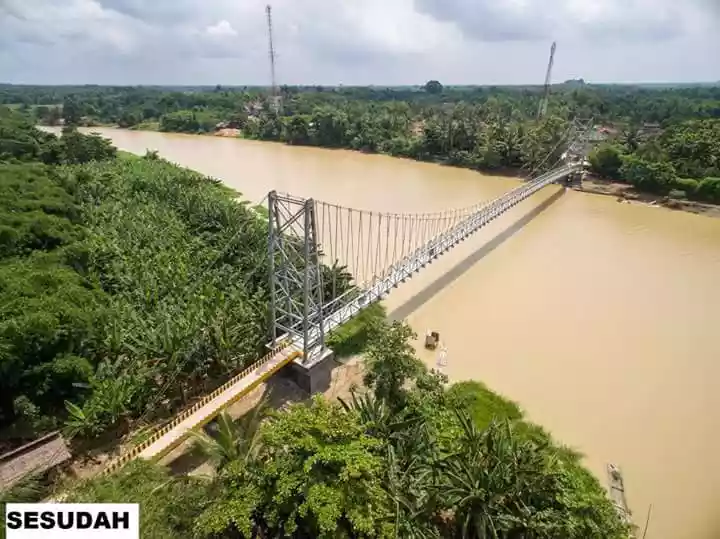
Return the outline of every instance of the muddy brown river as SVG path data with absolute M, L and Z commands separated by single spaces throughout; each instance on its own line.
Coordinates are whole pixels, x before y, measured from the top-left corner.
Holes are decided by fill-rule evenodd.
M 446 372 L 452 380 L 476 379 L 521 404 L 530 418 L 550 430 L 556 438 L 586 454 L 587 463 L 605 484 L 607 462 L 622 467 L 629 502 L 636 522 L 642 527 L 651 503 L 652 512 L 647 539 L 717 539 L 720 535 L 720 353 L 720 220 L 641 205 L 619 204 L 612 198 L 548 187 L 516 207 L 393 292 L 385 303 L 394 315 L 406 318 L 420 335 L 429 329 L 438 331 L 448 350 Z M 165 158 L 217 178 L 258 202 L 272 189 L 373 211 L 422 212 L 469 206 L 479 200 L 490 199 L 519 184 L 514 180 L 483 175 L 465 170 L 380 156 L 213 137 L 95 128 L 122 149 L 140 154 L 151 148 Z M 436 357 L 419 346 L 419 354 L 433 367 Z

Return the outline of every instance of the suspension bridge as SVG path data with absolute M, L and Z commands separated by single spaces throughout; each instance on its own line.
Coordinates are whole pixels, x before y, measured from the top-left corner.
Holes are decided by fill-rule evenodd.
M 493 200 L 458 209 L 431 213 L 407 214 L 364 211 L 321 201 L 272 192 L 268 196 L 268 257 L 270 265 L 270 331 L 267 355 L 177 416 L 170 422 L 108 465 L 103 473 L 112 472 L 134 458 L 158 459 L 180 445 L 191 431 L 207 423 L 223 409 L 244 396 L 284 367 L 290 365 L 301 387 L 313 392 L 329 377 L 328 359 L 333 354 L 324 344 L 329 333 L 354 317 L 369 305 L 382 299 L 400 284 L 477 231 L 535 193 L 549 185 L 582 177 L 591 122 L 574 122 L 547 158 L 557 157 L 554 167 Z

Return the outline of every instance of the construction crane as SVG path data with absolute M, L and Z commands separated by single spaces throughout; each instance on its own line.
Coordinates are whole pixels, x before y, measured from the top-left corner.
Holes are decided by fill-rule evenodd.
M 275 53 L 273 41 L 272 20 L 271 5 L 267 4 L 266 7 L 268 33 L 269 47 L 269 54 L 271 74 L 271 91 L 272 95 L 271 99 L 275 112 L 278 112 L 281 108 L 281 99 L 279 95 L 276 81 L 275 66 Z
M 553 65 L 554 65 L 554 58 L 556 50 L 556 42 L 553 41 L 550 52 L 550 56 L 545 79 L 543 95 L 539 105 L 537 117 L 538 120 L 542 119 L 545 115 L 547 111 L 550 89 Z

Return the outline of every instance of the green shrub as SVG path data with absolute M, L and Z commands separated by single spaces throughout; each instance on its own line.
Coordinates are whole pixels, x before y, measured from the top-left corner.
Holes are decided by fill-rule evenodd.
M 674 183 L 674 189 L 684 192 L 684 193 L 688 198 L 692 199 L 696 196 L 699 183 L 697 180 L 688 178 L 677 178 Z
M 720 203 L 720 178 L 705 178 L 699 182 L 697 190 L 697 196 L 699 200 L 715 203 Z
M 474 420 L 478 427 L 485 428 L 494 419 L 518 420 L 523 416 L 517 405 L 487 388 L 483 383 L 476 381 L 462 381 L 454 384 L 448 388 L 446 395 L 450 405 L 467 411 Z
M 362 311 L 354 318 L 337 328 L 329 334 L 326 340 L 327 346 L 333 350 L 339 358 L 347 357 L 361 353 L 365 349 L 369 336 L 368 331 L 377 321 L 385 319 L 386 315 L 384 307 L 379 303 L 375 303 Z

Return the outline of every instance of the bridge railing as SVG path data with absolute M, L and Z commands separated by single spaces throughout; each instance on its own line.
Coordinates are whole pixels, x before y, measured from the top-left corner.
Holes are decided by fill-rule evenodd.
M 574 164 L 566 164 L 517 187 L 483 206 L 450 229 L 441 233 L 416 249 L 390 268 L 387 276 L 378 280 L 369 288 L 362 290 L 361 295 L 338 307 L 324 317 L 323 330 L 326 334 L 355 316 L 368 305 L 383 298 L 389 290 L 405 280 L 416 271 L 424 267 L 442 254 L 509 209 L 546 186 L 576 171 L 580 165 Z M 313 347 L 320 340 L 320 329 L 315 327 L 310 330 L 308 346 Z M 329 305 L 341 303 L 336 300 Z M 299 346 L 303 345 L 298 340 Z
M 259 360 L 249 366 L 210 393 L 206 395 L 190 407 L 181 412 L 170 421 L 162 427 L 154 431 L 150 436 L 121 455 L 108 464 L 100 473 L 101 476 L 114 472 L 131 460 L 135 459 L 140 453 L 176 427 L 182 422 L 251 373 L 264 365 L 290 345 L 290 341 L 285 341 L 274 348 Z

